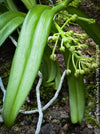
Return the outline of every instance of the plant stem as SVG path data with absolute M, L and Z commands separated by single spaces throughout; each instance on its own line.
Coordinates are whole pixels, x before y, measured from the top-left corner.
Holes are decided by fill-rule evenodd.
M 55 13 L 67 7 L 69 3 L 73 1 L 74 0 L 65 0 L 64 2 L 58 5 L 51 9 L 54 10 Z
M 72 55 L 72 60 L 73 66 L 76 72 L 76 70 L 77 70 L 74 59 L 74 52 Z
M 68 23 L 69 21 L 70 23 L 70 19 L 67 19 L 66 21 L 61 28 L 62 30 Z
M 63 38 L 63 33 L 62 35 L 63 32 L 60 26 L 55 22 L 54 23 L 54 24 L 56 28 Z
M 69 69 L 70 60 L 72 55 L 73 54 L 69 53 L 67 65 L 67 69 Z
M 31 9 L 36 3 L 36 1 L 34 0 L 20 0 L 23 2 L 27 9 Z
M 52 53 L 53 56 L 54 54 L 56 50 L 56 49 L 58 42 L 59 36 L 58 34 L 58 38 L 55 43 Z
M 77 15 L 77 19 L 80 20 L 93 24 L 91 23 L 95 23 L 95 19 L 82 17 L 78 16 Z M 72 14 L 68 14 L 65 16 L 71 17 L 74 15 Z

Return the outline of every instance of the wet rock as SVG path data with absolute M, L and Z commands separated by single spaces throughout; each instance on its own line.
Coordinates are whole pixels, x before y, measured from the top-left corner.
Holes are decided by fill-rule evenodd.
M 34 117 L 32 123 L 32 125 L 36 126 L 38 121 L 38 118 L 36 117 Z
M 20 130 L 18 129 L 20 128 L 16 127 L 15 126 L 14 131 L 18 132 Z
M 95 127 L 94 132 L 96 134 L 100 134 L 100 129 L 96 128 Z
M 52 124 L 52 129 L 51 134 L 61 134 L 59 133 L 61 128 L 60 125 L 55 125 L 57 124 L 53 125 Z
M 61 121 L 63 119 L 67 119 L 68 118 L 68 114 L 65 112 L 61 112 L 61 117 L 60 115 Z
M 64 130 L 62 129 L 61 129 L 59 134 L 65 134 Z
M 35 134 L 35 129 L 34 128 L 30 128 L 27 132 L 27 134 Z
M 41 129 L 40 134 L 50 134 L 52 126 L 51 128 L 51 124 L 47 123 L 49 124 L 44 125 Z
M 60 121 L 56 119 L 55 119 L 51 121 L 53 122 L 51 123 L 56 124 L 60 124 Z
M 53 116 L 55 118 L 59 118 L 60 114 L 59 112 L 55 111 L 50 111 L 51 116 Z
M 93 129 L 85 128 L 82 133 L 83 134 L 94 134 L 94 133 Z
M 25 118 L 24 122 L 22 122 L 26 125 L 30 125 L 31 124 L 31 120 L 29 118 Z
M 67 131 L 68 127 L 68 126 L 67 122 L 63 127 L 63 130 L 66 131 Z

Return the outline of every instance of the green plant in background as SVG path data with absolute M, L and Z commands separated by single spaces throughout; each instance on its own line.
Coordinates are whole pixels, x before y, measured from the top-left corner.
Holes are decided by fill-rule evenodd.
M 65 32 L 64 27 L 70 23 L 68 22 L 77 22 L 84 27 L 83 20 L 87 25 L 88 23 L 86 31 L 90 28 L 88 34 L 93 35 L 91 34 L 95 29 L 91 29 L 91 23 L 94 23 L 93 19 L 89 19 L 83 18 L 85 16 L 81 16 L 76 15 L 77 13 L 73 15 L 69 14 L 69 17 L 64 24 L 60 27 L 53 19 L 54 15 L 59 11 L 65 9 L 69 12 L 73 14 L 73 10 L 71 6 L 67 7 L 72 0 L 66 0 L 62 2 L 58 5 L 53 8 L 43 5 L 37 5 L 35 0 L 22 0 L 27 9 L 29 10 L 27 14 L 18 11 L 18 8 L 12 0 L 4 0 L 5 4 L 10 11 L 5 12 L 1 8 L 0 23 L 0 44 L 1 46 L 8 36 L 15 30 L 20 26 L 21 28 L 18 39 L 18 45 L 15 52 L 12 64 L 9 81 L 8 83 L 6 96 L 4 104 L 4 109 L 3 114 L 4 122 L 7 127 L 11 127 L 16 117 L 30 90 L 37 75 L 39 68 L 43 75 L 43 86 L 49 86 L 53 85 L 54 88 L 57 89 L 60 81 L 61 75 L 60 69 L 58 64 L 56 60 L 56 56 L 55 52 L 58 44 L 59 49 L 63 53 L 66 66 L 66 72 L 68 81 L 70 102 L 71 116 L 72 123 L 81 123 L 83 117 L 85 104 L 85 93 L 83 79 L 83 75 L 93 69 L 97 67 L 97 65 L 93 57 L 86 57 L 81 53 L 88 47 L 85 41 L 87 38 L 87 34 L 78 34 L 71 31 Z M 53 50 L 48 46 L 46 44 L 50 31 L 54 33 L 51 38 L 55 43 L 53 49 Z M 96 29 L 95 35 L 97 37 L 94 39 L 100 41 L 98 34 Z M 96 24 L 94 24 L 95 28 L 98 27 Z M 59 47 L 58 42 L 62 43 Z M 1 7 L 5 5 L 0 5 Z M 82 22 L 79 23 L 79 20 Z
M 83 1 L 81 0 L 76 0 L 72 1 L 69 5 L 74 7 L 78 7 L 78 5 Z M 56 3 L 59 4 L 63 2 L 65 0 L 57 0 Z

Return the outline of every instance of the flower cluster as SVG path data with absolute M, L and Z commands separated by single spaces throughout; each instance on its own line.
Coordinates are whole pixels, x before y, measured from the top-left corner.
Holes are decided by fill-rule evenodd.
M 92 55 L 88 54 L 90 55 L 85 55 L 84 51 L 88 49 L 88 43 L 87 45 L 86 41 L 88 37 L 88 35 L 84 33 L 78 34 L 80 33 L 74 33 L 72 30 L 65 32 L 62 30 L 62 27 L 60 28 L 57 23 L 56 26 L 59 32 L 54 34 L 51 38 L 55 43 L 52 53 L 50 57 L 53 60 L 57 59 L 56 58 L 55 50 L 56 50 L 57 45 L 59 45 L 58 41 L 59 43 L 60 41 L 60 45 L 59 50 L 63 52 L 68 51 L 69 54 L 67 60 L 67 68 L 66 73 L 67 75 L 71 74 L 72 70 L 70 67 L 70 66 L 71 61 L 74 69 L 74 73 L 75 77 L 78 77 L 79 75 L 83 75 L 89 72 L 94 69 L 98 66 L 94 57 L 92 57 Z

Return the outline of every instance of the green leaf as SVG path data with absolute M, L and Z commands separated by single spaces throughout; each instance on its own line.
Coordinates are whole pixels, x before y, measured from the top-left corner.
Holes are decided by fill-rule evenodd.
M 54 13 L 51 9 L 50 7 L 41 5 L 37 5 L 39 6 L 36 6 L 29 11 L 24 21 L 21 31 L 18 41 L 18 45 L 14 56 L 12 65 L 11 70 L 9 81 L 7 87 L 7 91 L 4 104 L 4 109 L 3 116 L 5 124 L 7 127 L 11 127 L 20 109 L 20 108 L 24 102 L 30 90 L 37 75 L 41 63 L 44 50 L 48 37 L 48 36 L 50 32 L 51 24 L 53 20 Z
M 17 7 L 14 2 L 13 0 L 5 0 L 5 2 L 8 6 L 9 10 L 14 11 L 18 11 Z
M 3 43 L 11 33 L 15 30 L 16 30 L 16 28 L 22 24 L 24 20 L 25 14 L 20 12 L 12 12 L 8 11 L 10 12 L 6 12 L 1 15 L 0 16 L 0 21 L 1 19 L 0 24 L 0 47 Z
M 57 62 L 56 63 L 56 70 L 57 68 L 56 75 L 54 85 L 54 89 L 56 89 L 57 91 L 61 78 L 61 71 L 59 66 Z
M 75 77 L 74 75 L 75 69 L 74 69 L 72 61 L 70 61 L 69 67 L 71 70 L 71 74 L 67 76 L 68 85 L 69 91 L 69 99 L 71 114 L 71 119 L 72 123 L 81 123 L 81 122 L 83 118 L 85 106 L 85 92 L 83 79 L 83 75 L 79 75 L 79 77 Z M 66 49 L 64 53 L 63 52 L 64 58 L 64 59 L 66 67 L 67 69 L 67 66 L 69 54 L 72 54 Z
M 96 23 L 94 24 L 90 24 L 87 22 L 80 20 L 75 21 L 83 28 L 81 29 L 84 29 L 87 33 L 96 43 L 96 44 L 100 45 L 100 25 Z M 78 8 L 75 8 L 70 6 L 70 7 L 67 8 L 67 11 L 71 14 L 76 14 L 81 17 L 88 18 L 90 18 L 88 15 Z
M 35 4 L 36 6 L 36 0 L 20 0 L 23 2 L 27 9 L 31 9 Z
M 41 68 L 40 68 L 43 75 L 43 80 L 44 86 L 46 86 L 50 85 L 51 82 L 52 84 L 52 80 L 53 82 L 56 76 L 56 62 L 51 60 L 50 57 L 50 56 L 52 52 L 52 50 L 47 46 L 46 46 L 43 57 L 42 64 Z
M 61 77 L 61 72 L 57 61 L 52 61 L 50 58 L 50 56 L 52 52 L 51 48 L 48 46 L 46 46 L 43 57 L 42 62 L 40 69 L 41 73 L 42 71 L 43 77 L 43 86 L 48 87 L 53 85 L 54 89 L 57 89 L 58 88 Z M 52 31 L 52 26 L 51 29 Z

